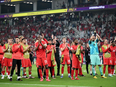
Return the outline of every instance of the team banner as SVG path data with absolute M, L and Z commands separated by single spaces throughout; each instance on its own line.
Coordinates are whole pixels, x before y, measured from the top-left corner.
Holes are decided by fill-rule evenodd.
M 17 17 L 30 16 L 39 15 L 52 14 L 61 13 L 70 12 L 81 11 L 92 10 L 101 9 L 105 9 L 116 8 L 116 5 L 101 5 L 103 6 L 98 6 L 84 7 L 76 8 L 62 9 L 53 10 L 39 11 L 31 12 L 17 13 L 4 15 L 0 15 L 0 18 L 6 18 L 13 17 Z

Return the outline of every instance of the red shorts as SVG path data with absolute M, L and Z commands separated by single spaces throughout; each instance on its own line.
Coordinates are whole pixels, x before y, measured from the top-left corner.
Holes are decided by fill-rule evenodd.
M 68 66 L 70 63 L 70 59 L 68 55 L 64 55 L 63 62 L 62 63 L 64 66 L 66 62 Z
M 112 65 L 112 59 L 110 58 L 104 58 L 103 60 L 103 64 L 106 65 Z
M 32 67 L 32 65 L 30 59 L 22 59 L 22 67 Z
M 36 64 L 37 67 L 42 66 L 40 67 L 47 65 L 48 65 L 48 63 L 46 57 L 44 58 L 37 58 L 36 63 Z
M 48 67 L 54 67 L 56 65 L 53 65 L 51 59 L 47 59 L 48 65 Z
M 112 65 L 116 65 L 116 58 L 112 58 Z
M 72 68 L 80 68 L 81 64 L 78 59 L 79 58 L 74 58 L 73 56 L 72 61 Z
M 6 58 L 4 58 L 2 62 L 3 66 L 11 67 L 12 65 L 12 59 Z

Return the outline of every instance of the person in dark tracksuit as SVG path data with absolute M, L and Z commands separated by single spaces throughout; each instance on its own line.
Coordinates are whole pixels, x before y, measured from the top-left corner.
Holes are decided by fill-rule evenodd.
M 54 43 L 56 45 L 56 49 L 55 58 L 57 65 L 57 76 L 60 76 L 60 62 L 59 49 L 60 43 L 59 42 L 56 38 L 55 36 L 54 40 L 52 36 L 53 41 L 53 45 Z
M 86 45 L 85 54 L 86 66 L 87 75 L 88 73 L 89 75 L 88 66 L 90 62 L 90 49 L 88 43 Z

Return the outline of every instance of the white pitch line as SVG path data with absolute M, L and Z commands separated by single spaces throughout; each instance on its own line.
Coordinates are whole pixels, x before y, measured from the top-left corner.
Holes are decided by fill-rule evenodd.
M 96 87 L 94 86 L 77 86 L 65 85 L 51 85 L 39 84 L 23 84 L 19 83 L 21 84 L 17 83 L 0 83 L 0 84 L 4 85 L 8 84 L 13 85 L 31 85 L 35 86 L 33 85 L 40 86 L 49 86 L 47 87 L 51 86 L 56 87 L 56 86 L 61 87 Z

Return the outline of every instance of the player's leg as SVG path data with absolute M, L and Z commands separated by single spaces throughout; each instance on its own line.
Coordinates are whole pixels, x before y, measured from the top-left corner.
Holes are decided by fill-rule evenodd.
M 15 69 L 15 73 L 17 76 L 17 63 Z
M 104 65 L 103 68 L 103 75 L 105 78 L 106 66 L 107 65 Z
M 112 65 L 111 68 L 111 73 L 113 76 L 114 72 L 114 65 Z
M 111 65 L 108 65 L 108 76 L 111 77 L 112 77 L 111 70 Z
M 78 63 L 80 64 L 79 71 L 79 75 L 83 77 L 84 77 L 83 73 L 82 72 L 81 62 Z
M 92 75 L 92 65 L 90 65 L 90 75 Z
M 42 66 L 38 66 L 39 70 L 39 74 L 41 79 L 39 80 L 42 81 L 43 81 L 43 77 L 42 70 Z
M 45 65 L 46 73 L 46 81 L 52 81 L 50 80 L 49 79 L 49 72 L 48 65 Z M 47 61 L 47 60 L 46 59 L 46 61 Z
M 12 65 L 12 59 L 8 59 L 8 67 L 7 65 L 8 69 L 8 79 L 10 79 L 10 73 Z
M 31 74 L 32 70 L 32 64 L 29 58 L 28 61 L 28 65 L 29 69 L 28 70 L 29 74 L 29 78 L 36 78 L 31 75 L 32 73 Z
M 71 73 L 71 80 L 74 80 L 74 76 L 73 78 L 74 75 L 74 72 L 75 68 L 72 68 Z
M 12 63 L 12 67 L 10 75 L 10 81 L 12 81 L 13 72 L 14 72 L 17 61 L 16 59 L 13 59 Z
M 66 60 L 66 56 L 64 56 L 63 61 L 61 64 L 62 64 L 61 71 L 61 77 L 59 78 L 63 78 L 64 70 L 64 68 Z
M 92 72 L 94 80 L 95 79 L 97 79 L 97 77 L 95 75 L 95 68 L 96 60 L 96 56 L 94 55 L 90 55 L 91 62 L 92 68 Z
M 2 69 L 2 75 L 1 79 L 4 79 L 5 69 L 6 66 L 3 66 Z
M 75 71 L 75 79 L 78 80 L 79 80 L 78 75 L 78 68 L 76 68 Z
M 8 79 L 10 79 L 10 76 L 11 66 L 8 66 Z
M 52 73 L 52 78 L 55 79 L 55 75 L 54 77 L 55 73 L 54 66 L 51 67 Z
M 89 74 L 88 67 L 89 63 L 88 65 L 88 61 L 86 61 L 86 68 L 87 74 Z
M 26 67 L 23 67 L 23 71 L 24 75 L 23 73 L 23 78 L 28 78 L 26 75 Z
M 61 78 L 63 78 L 64 68 L 64 66 L 66 65 L 62 64 L 61 73 Z
M 4 79 L 5 71 L 5 69 L 7 65 L 7 58 L 5 58 L 3 59 L 4 63 L 3 61 L 2 73 L 2 78 L 0 79 Z
M 70 64 L 68 64 L 67 67 L 68 77 L 70 78 L 71 77 L 70 74 Z
M 66 57 L 67 67 L 68 77 L 71 78 L 70 73 L 70 60 L 69 56 Z
M 114 74 L 116 75 L 115 71 L 116 69 L 116 64 L 114 67 Z
M 20 75 L 20 70 L 21 64 L 21 60 L 17 60 L 17 73 L 18 71 L 17 77 L 17 81 L 23 81 L 19 78 L 21 78 Z

